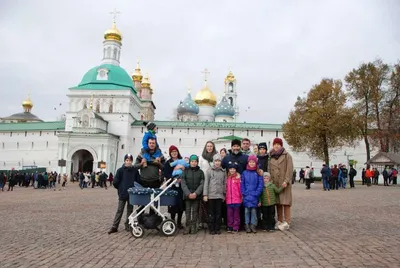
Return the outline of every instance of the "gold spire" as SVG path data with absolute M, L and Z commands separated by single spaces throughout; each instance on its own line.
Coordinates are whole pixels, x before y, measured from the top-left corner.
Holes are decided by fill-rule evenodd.
M 230 70 L 225 79 L 225 84 L 226 84 L 230 82 L 236 82 L 236 80 L 235 76 L 232 71 L 233 70 Z
M 110 14 L 113 14 L 113 23 L 111 29 L 108 29 L 104 34 L 104 38 L 105 40 L 109 40 L 121 42 L 122 40 L 122 33 L 117 29 L 116 24 L 116 15 L 121 13 L 117 11 L 116 10 L 115 8 L 113 12 L 110 12 Z
M 141 84 L 142 88 L 150 88 L 151 82 L 150 84 L 149 77 L 148 73 L 145 74 L 147 75 L 145 75 Z
M 28 88 L 28 98 L 22 102 L 22 105 L 24 109 L 24 112 L 30 112 L 33 106 L 33 104 L 30 98 L 30 91 Z
M 140 63 L 138 58 L 137 63 L 137 65 L 135 71 L 132 76 L 133 81 L 137 82 L 141 82 L 143 78 L 143 75 L 141 74 Z

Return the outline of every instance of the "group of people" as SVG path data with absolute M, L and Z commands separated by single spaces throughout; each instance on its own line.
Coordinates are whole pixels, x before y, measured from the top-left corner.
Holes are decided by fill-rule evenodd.
M 367 168 L 362 170 L 362 185 L 366 185 L 369 186 L 374 185 L 378 185 L 380 173 L 378 169 L 374 168 L 367 164 Z M 384 181 L 384 186 L 395 185 L 397 185 L 397 169 L 393 167 L 391 168 L 387 166 L 386 166 L 384 170 L 383 169 L 382 174 Z
M 107 187 L 107 183 L 108 181 L 110 186 L 111 186 L 113 182 L 114 177 L 112 173 L 111 172 L 108 176 L 105 172 L 106 171 L 90 172 L 85 172 L 79 171 L 73 175 L 73 182 L 78 181 L 79 183 L 79 187 L 82 189 L 90 187 L 92 188 L 97 187 L 108 189 Z
M 113 184 L 118 190 L 119 201 L 117 211 L 109 234 L 117 232 L 118 228 L 125 206 L 127 207 L 127 217 L 125 223 L 125 230 L 130 231 L 128 216 L 133 212 L 133 207 L 129 202 L 129 195 L 127 190 L 138 183 L 144 187 L 155 188 L 160 187 L 163 181 L 172 178 L 178 179 L 172 188 L 178 192 L 176 199 L 176 205 L 168 208 L 171 218 L 176 220 L 179 228 L 184 228 L 184 234 L 196 234 L 199 228 L 208 227 L 210 234 L 220 234 L 222 222 L 226 225 L 228 232 L 237 232 L 242 229 L 248 232 L 256 232 L 258 226 L 267 231 L 273 231 L 277 229 L 284 231 L 289 229 L 291 222 L 292 191 L 291 186 L 293 170 L 293 163 L 291 155 L 284 149 L 282 139 L 276 137 L 273 142 L 273 147 L 269 152 L 265 142 L 258 144 L 257 149 L 253 153 L 250 149 L 250 141 L 246 139 L 232 141 L 230 151 L 223 148 L 218 152 L 213 142 L 209 141 L 205 144 L 204 149 L 200 156 L 193 154 L 188 157 L 183 158 L 178 148 L 172 144 L 169 148 L 169 160 L 165 159 L 159 148 L 156 135 L 157 127 L 153 122 L 145 123 L 147 129 L 142 142 L 143 148 L 136 158 L 129 154 L 124 156 L 124 165 L 118 169 L 115 175 Z M 182 222 L 184 212 L 186 218 L 185 227 Z M 274 218 L 277 211 L 277 220 Z
M 0 177 L 0 187 L 4 192 L 4 188 L 8 181 L 8 187 L 7 191 L 14 191 L 14 186 L 18 185 L 20 187 L 33 187 L 36 189 L 44 189 L 55 190 L 56 186 L 56 183 L 60 184 L 62 179 L 62 186 L 64 189 L 67 179 L 67 174 L 62 175 L 55 172 L 39 172 L 37 171 L 33 173 L 16 171 L 17 172 L 12 172 L 8 177 L 6 173 L 1 172 Z

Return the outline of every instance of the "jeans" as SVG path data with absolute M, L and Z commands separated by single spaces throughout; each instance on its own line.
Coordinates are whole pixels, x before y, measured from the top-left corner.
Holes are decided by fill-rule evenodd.
M 245 223 L 246 225 L 251 224 L 255 226 L 257 225 L 257 208 L 251 208 L 245 207 Z
M 231 206 L 227 205 L 227 227 L 229 227 L 233 229 L 235 231 L 239 231 L 240 227 L 240 206 Z
M 341 186 L 344 188 L 346 188 L 347 178 L 343 177 L 341 179 Z
M 330 188 L 329 182 L 329 178 L 327 177 L 322 179 L 323 185 L 324 190 L 329 190 Z

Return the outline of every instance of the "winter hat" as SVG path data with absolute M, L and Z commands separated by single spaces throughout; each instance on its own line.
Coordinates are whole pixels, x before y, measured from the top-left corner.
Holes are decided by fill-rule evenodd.
M 231 168 L 235 168 L 237 171 L 238 167 L 238 166 L 236 162 L 233 162 L 229 161 L 227 166 L 229 170 Z
M 254 155 L 249 155 L 248 158 L 248 162 L 246 168 L 248 170 L 257 170 L 257 168 L 258 158 Z M 255 161 L 256 165 L 254 167 L 250 167 L 249 162 L 251 161 Z
M 182 157 L 179 150 L 176 146 L 172 145 L 169 147 L 169 155 L 171 158 L 171 152 L 173 151 L 177 151 L 178 153 L 178 159 L 182 159 Z
M 222 159 L 220 154 L 215 154 L 213 157 L 213 161 L 221 161 Z
M 190 156 L 189 160 L 192 161 L 197 161 L 198 163 L 199 158 L 198 160 L 198 156 L 193 154 L 193 155 Z
M 124 161 L 127 159 L 131 159 L 129 160 L 133 161 L 133 156 L 132 155 L 128 153 L 128 155 L 127 153 L 124 157 Z
M 241 146 L 241 141 L 237 139 L 233 139 L 235 140 L 232 140 L 231 145 L 232 146 L 236 145 Z
M 146 126 L 147 130 L 154 130 L 156 128 L 156 124 L 152 122 L 143 122 L 143 125 Z
M 273 145 L 276 144 L 280 144 L 283 148 L 283 142 L 281 138 L 275 138 L 273 141 Z
M 259 143 L 258 147 L 259 149 L 263 148 L 267 150 L 267 146 L 266 142 L 263 142 Z
M 258 159 L 257 156 L 253 155 L 249 155 L 248 158 L 248 162 L 250 162 L 252 160 L 256 162 L 257 163 L 258 163 Z
M 271 177 L 269 172 L 264 172 L 263 175 L 265 177 L 269 177 L 270 178 Z

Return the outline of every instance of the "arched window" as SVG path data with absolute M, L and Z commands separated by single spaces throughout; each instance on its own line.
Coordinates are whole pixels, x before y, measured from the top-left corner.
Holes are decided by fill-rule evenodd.
M 106 56 L 106 48 L 104 48 L 103 51 L 103 60 Z
M 100 113 L 100 103 L 101 102 L 97 101 L 96 106 L 96 110 L 94 110 L 98 113 Z
M 113 103 L 110 103 L 109 106 L 109 111 L 107 112 L 112 113 L 113 111 Z
M 231 83 L 233 82 L 229 83 L 228 90 L 229 92 L 233 92 L 234 90 L 233 83 Z
M 117 48 L 114 48 L 113 53 L 113 59 L 117 59 Z
M 108 47 L 107 49 L 106 58 L 110 58 L 111 54 L 111 47 Z
M 231 106 L 233 106 L 233 97 L 229 97 L 228 99 Z

